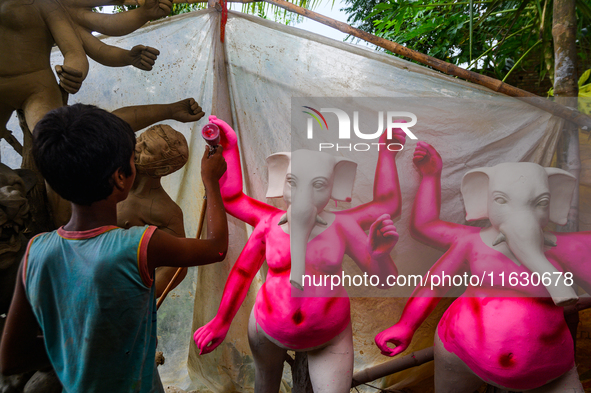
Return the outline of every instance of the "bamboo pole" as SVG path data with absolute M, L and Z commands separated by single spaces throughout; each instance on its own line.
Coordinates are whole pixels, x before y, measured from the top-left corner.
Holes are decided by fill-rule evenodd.
M 353 377 L 352 388 L 401 371 L 424 364 L 434 359 L 434 347 L 429 347 L 412 353 L 403 357 L 391 360 L 373 367 L 367 368 L 354 374 Z
M 183 268 L 179 267 L 165 289 L 162 294 L 159 298 L 157 302 L 157 311 L 161 305 L 169 292 L 171 291 L 173 283 L 174 283 L 178 276 L 181 272 Z M 198 223 L 198 228 L 196 237 L 198 240 L 201 236 L 203 228 L 203 224 L 207 207 L 207 199 L 204 198 L 202 204 L 200 215 Z

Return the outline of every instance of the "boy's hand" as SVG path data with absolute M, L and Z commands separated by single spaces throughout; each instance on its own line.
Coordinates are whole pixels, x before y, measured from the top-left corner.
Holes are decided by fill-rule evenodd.
M 219 127 L 221 131 L 220 136 L 220 143 L 225 149 L 229 151 L 230 149 L 237 148 L 237 137 L 235 131 L 224 121 L 218 118 L 214 115 L 209 115 L 209 122 L 215 124 Z
M 151 71 L 154 64 L 157 58 L 160 53 L 157 49 L 150 47 L 142 45 L 136 45 L 130 50 L 128 54 L 129 58 L 129 64 L 139 69 L 147 71 Z
M 176 120 L 180 122 L 193 122 L 197 121 L 202 118 L 205 114 L 202 109 L 199 105 L 194 98 L 188 98 L 169 105 L 171 106 L 171 114 L 169 118 Z
M 202 179 L 206 187 L 210 184 L 214 183 L 218 184 L 219 180 L 223 175 L 226 172 L 227 166 L 226 162 L 222 154 L 224 148 L 220 145 L 218 145 L 213 153 L 210 156 L 210 150 L 209 145 L 205 147 L 204 155 L 203 155 L 201 163 L 201 173 Z

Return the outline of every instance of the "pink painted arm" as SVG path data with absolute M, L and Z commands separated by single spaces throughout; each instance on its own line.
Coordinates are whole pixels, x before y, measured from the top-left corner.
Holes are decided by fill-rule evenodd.
M 388 356 L 394 356 L 404 351 L 410 344 L 414 333 L 435 308 L 441 299 L 449 290 L 451 286 L 435 286 L 431 290 L 431 277 L 436 276 L 440 277 L 444 273 L 451 276 L 462 273 L 467 269 L 467 265 L 465 256 L 468 244 L 453 245 L 434 265 L 423 279 L 423 285 L 416 288 L 406 304 L 400 319 L 395 325 L 381 332 L 376 336 L 375 341 L 382 354 Z M 394 348 L 388 347 L 388 342 L 397 346 Z
M 242 173 L 236 133 L 226 122 L 213 115 L 209 117 L 209 121 L 217 125 L 220 129 L 220 144 L 224 147 L 223 155 L 227 163 L 227 171 L 220 180 L 220 186 L 223 200 L 227 212 L 233 216 L 253 226 L 257 226 L 261 218 L 275 213 L 279 212 L 279 209 L 245 195 L 243 191 Z
M 377 163 L 374 181 L 373 197 L 372 201 L 349 210 L 348 212 L 364 230 L 368 230 L 375 220 L 384 213 L 388 214 L 394 219 L 401 215 L 401 195 L 398 174 L 395 159 L 397 152 L 388 150 L 385 145 L 381 145 Z M 387 144 L 396 143 L 404 144 L 406 135 L 401 129 L 393 129 L 392 139 L 388 140 L 386 131 L 381 136 L 379 142 Z
M 385 214 L 377 219 L 371 226 L 367 238 L 367 242 L 359 241 L 365 237 L 365 233 L 358 226 L 354 231 L 355 223 L 345 223 L 347 232 L 346 251 L 362 270 L 370 275 L 375 275 L 379 277 L 381 282 L 386 282 L 389 275 L 397 276 L 398 272 L 390 254 L 398 240 L 399 236 L 393 223 L 389 215 Z
M 224 290 L 220 306 L 216 315 L 210 322 L 197 330 L 194 334 L 194 341 L 200 350 L 200 354 L 206 354 L 212 351 L 223 342 L 233 319 L 238 311 L 247 294 L 253 279 L 265 260 L 265 246 L 264 239 L 267 228 L 261 228 L 262 225 L 255 229 L 233 267 L 228 277 Z
M 437 151 L 430 145 L 424 142 L 418 141 L 413 158 L 413 162 L 418 169 L 422 178 L 414 202 L 411 214 L 410 227 L 411 235 L 416 239 L 432 246 L 443 248 L 448 248 L 457 237 L 462 235 L 466 228 L 465 226 L 444 221 L 439 218 L 441 206 L 441 182 L 442 160 Z

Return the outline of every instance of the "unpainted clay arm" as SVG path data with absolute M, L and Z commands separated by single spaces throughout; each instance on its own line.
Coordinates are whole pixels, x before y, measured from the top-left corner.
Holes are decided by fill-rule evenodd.
M 80 37 L 74 26 L 70 17 L 61 4 L 56 1 L 49 1 L 43 4 L 43 17 L 57 45 L 64 57 L 64 65 L 56 67 L 61 86 L 68 92 L 72 94 L 77 92 L 88 73 L 89 66 L 87 57 Z
M 0 342 L 0 372 L 4 375 L 12 375 L 22 373 L 27 371 L 36 370 L 50 366 L 50 362 L 45 347 L 43 337 L 37 335 L 40 329 L 38 323 L 30 305 L 26 297 L 22 274 L 23 264 L 22 262 L 18 272 L 16 287 L 7 317 L 6 322 Z
M 371 226 L 365 242 L 360 240 L 366 236 L 362 229 L 352 230 L 356 223 L 346 224 L 345 231 L 353 236 L 347 238 L 346 245 L 346 252 L 357 264 L 362 270 L 370 275 L 375 275 L 379 277 L 381 282 L 387 282 L 388 276 L 397 276 L 398 272 L 390 254 L 399 237 L 397 232 L 389 215 L 385 214 L 377 219 Z M 388 287 L 377 287 L 386 289 Z
M 151 70 L 158 55 L 159 51 L 154 48 L 147 47 L 142 45 L 138 45 L 129 50 L 124 49 L 106 44 L 82 28 L 78 29 L 86 52 L 92 59 L 103 65 L 111 67 L 120 67 L 132 65 L 140 69 L 148 71 Z
M 259 201 L 248 196 L 243 192 L 243 186 L 241 165 L 236 133 L 226 122 L 214 116 L 210 116 L 209 121 L 217 125 L 220 129 L 220 143 L 224 149 L 224 157 L 228 165 L 228 169 L 226 173 L 220 180 L 221 191 L 228 213 L 247 223 L 252 226 L 257 226 L 261 218 L 279 212 L 279 209 Z
M 141 27 L 148 21 L 161 18 L 170 14 L 172 7 L 172 2 L 169 0 L 146 0 L 145 4 L 133 10 L 110 14 L 95 12 L 89 9 L 85 12 L 80 12 L 78 23 L 88 30 L 111 36 L 121 36 L 129 34 Z
M 170 104 L 160 104 L 142 105 L 125 107 L 114 110 L 112 113 L 129 123 L 133 130 L 136 132 L 153 124 L 164 120 L 171 119 L 183 122 L 191 122 L 198 121 L 204 114 L 199 105 L 193 98 L 189 98 Z
M 77 7 L 82 8 L 88 8 L 91 13 L 92 8 L 96 7 L 107 6 L 120 6 L 124 4 L 124 0 L 60 0 L 66 7 L 71 8 Z
M 441 201 L 441 180 L 442 162 L 441 158 L 437 152 L 431 145 L 419 141 L 415 150 L 413 161 L 421 174 L 421 181 L 412 208 L 410 223 L 410 233 L 416 239 L 425 243 L 436 247 L 445 248 L 449 247 L 467 228 L 463 225 L 447 222 L 440 219 Z
M 228 277 L 224 290 L 219 309 L 215 317 L 208 323 L 197 330 L 194 334 L 194 341 L 200 350 L 200 354 L 206 354 L 212 351 L 223 342 L 228 331 L 231 323 L 243 302 L 247 294 L 253 279 L 265 260 L 265 250 L 264 235 L 267 230 L 262 223 L 253 232 L 233 267 Z
M 400 129 L 393 129 L 392 139 L 388 140 L 386 131 L 380 137 L 379 142 L 386 145 L 381 145 L 375 172 L 373 192 L 373 200 L 348 211 L 355 219 L 364 230 L 368 230 L 374 221 L 381 215 L 385 213 L 390 215 L 394 220 L 401 215 L 401 195 L 398 172 L 395 159 L 398 152 L 388 150 L 385 146 L 394 143 L 398 143 L 404 146 L 406 134 Z
M 394 325 L 378 334 L 375 339 L 376 344 L 380 349 L 383 355 L 390 356 L 394 356 L 404 351 L 410 344 L 414 333 L 435 308 L 443 296 L 449 291 L 450 287 L 445 285 L 431 287 L 431 277 L 441 277 L 444 271 L 446 275 L 453 275 L 458 274 L 466 268 L 464 255 L 466 250 L 454 245 L 440 258 L 423 278 L 423 286 L 417 286 L 408 300 L 402 313 L 400 320 Z M 396 345 L 395 349 L 388 347 L 387 343 L 392 343 Z

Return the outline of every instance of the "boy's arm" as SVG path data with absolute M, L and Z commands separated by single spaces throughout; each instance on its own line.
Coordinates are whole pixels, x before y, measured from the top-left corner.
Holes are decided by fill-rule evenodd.
M 13 298 L 7 317 L 0 345 L 0 370 L 3 375 L 11 375 L 44 368 L 51 365 L 46 352 L 43 337 L 37 335 L 40 328 L 26 296 L 23 283 L 23 277 L 22 273 L 23 263 L 21 262 L 16 282 L 17 281 Z
M 225 258 L 228 246 L 228 228 L 226 214 L 219 188 L 219 179 L 226 170 L 226 164 L 222 154 L 223 148 L 219 148 L 209 157 L 209 147 L 206 146 L 201 166 L 202 178 L 206 189 L 207 207 L 206 217 L 208 234 L 207 239 L 193 239 L 179 238 L 163 231 L 156 229 L 149 242 L 147 251 L 148 255 L 147 260 L 149 271 L 154 271 L 155 267 L 166 266 L 172 266 L 183 267 L 203 265 L 221 261 Z
M 111 67 L 121 67 L 131 65 L 139 69 L 150 71 L 155 62 L 160 52 L 156 49 L 151 47 L 147 47 L 143 45 L 136 45 L 131 50 L 127 50 L 114 46 L 108 45 L 103 42 L 84 29 L 78 28 L 86 52 L 92 59 L 103 65 Z
M 159 104 L 132 106 L 115 109 L 112 113 L 129 123 L 135 133 L 142 129 L 160 121 L 171 119 L 183 122 L 193 122 L 197 121 L 203 117 L 204 113 L 198 103 L 192 98 L 188 98 L 177 102 L 169 104 Z
M 213 115 L 209 117 L 209 121 L 217 125 L 220 129 L 220 144 L 224 149 L 224 157 L 228 165 L 228 170 L 224 176 L 220 179 L 222 197 L 228 213 L 232 215 L 254 227 L 258 225 L 262 217 L 266 217 L 280 211 L 275 207 L 250 197 L 243 193 L 243 188 L 242 173 L 236 132 L 224 121 Z

